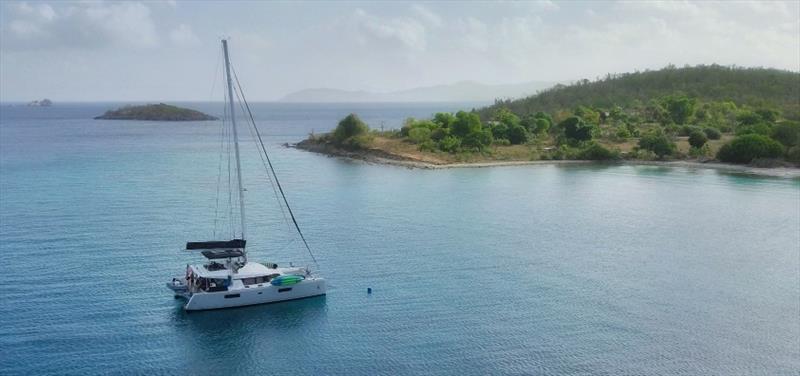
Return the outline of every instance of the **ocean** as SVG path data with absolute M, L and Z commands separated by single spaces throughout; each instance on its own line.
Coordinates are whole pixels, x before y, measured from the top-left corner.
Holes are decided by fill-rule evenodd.
M 355 111 L 374 128 L 399 128 L 406 117 L 477 107 L 481 104 L 254 104 L 254 113 L 288 198 L 329 285 L 328 296 L 291 302 L 207 312 L 184 312 L 163 283 L 182 274 L 186 264 L 201 261 L 201 256 L 182 250 L 186 242 L 230 236 L 232 217 L 227 195 L 216 193 L 227 160 L 220 158 L 220 122 L 175 123 L 92 120 L 118 103 L 81 103 L 47 108 L 0 105 L 0 375 L 79 375 L 120 374 L 462 375 L 595 374 L 622 375 L 796 375 L 800 366 L 800 180 L 755 177 L 702 169 L 617 165 L 558 166 L 554 165 L 432 170 L 419 170 L 341 160 L 282 146 L 331 129 L 347 114 Z M 248 246 L 250 259 L 315 266 L 282 214 L 250 135 L 243 130 L 242 150 L 248 221 Z M 189 107 L 220 115 L 222 103 L 184 103 Z

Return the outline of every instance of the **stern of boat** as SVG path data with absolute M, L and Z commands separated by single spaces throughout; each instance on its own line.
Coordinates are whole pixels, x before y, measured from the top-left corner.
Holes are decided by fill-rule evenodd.
M 173 278 L 172 281 L 166 283 L 166 287 L 171 290 L 172 290 L 176 298 L 183 298 L 188 300 L 190 295 L 189 291 L 184 279 L 178 278 Z

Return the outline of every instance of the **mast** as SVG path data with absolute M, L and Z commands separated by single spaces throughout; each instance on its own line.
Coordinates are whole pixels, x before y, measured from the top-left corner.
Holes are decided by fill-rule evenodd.
M 238 187 L 241 223 L 242 229 L 241 238 L 245 240 L 245 213 L 243 188 L 241 170 L 240 155 L 236 122 L 236 118 L 234 110 L 234 104 L 233 89 L 229 58 L 227 40 L 222 38 L 222 43 L 224 54 L 228 94 L 234 143 L 236 166 L 236 172 Z

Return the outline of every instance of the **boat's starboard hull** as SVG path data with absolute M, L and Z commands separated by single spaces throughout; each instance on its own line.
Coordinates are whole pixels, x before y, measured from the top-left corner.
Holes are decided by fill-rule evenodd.
M 326 294 L 326 287 L 325 280 L 321 278 L 310 278 L 289 286 L 274 286 L 270 284 L 265 286 L 208 293 L 206 292 L 192 294 L 184 306 L 186 311 L 206 310 L 237 307 L 278 302 L 306 298 Z

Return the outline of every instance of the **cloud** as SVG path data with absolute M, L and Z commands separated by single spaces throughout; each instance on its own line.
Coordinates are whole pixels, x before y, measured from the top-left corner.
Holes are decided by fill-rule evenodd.
M 422 19 L 424 23 L 436 28 L 441 28 L 444 24 L 443 19 L 437 14 L 425 7 L 417 4 L 412 6 L 412 10 L 416 15 Z
M 559 6 L 554 2 L 550 0 L 540 0 L 532 2 L 532 4 L 535 8 L 540 10 L 551 11 L 558 10 Z
M 173 29 L 169 34 L 170 41 L 174 44 L 180 46 L 195 46 L 200 45 L 200 39 L 195 35 L 190 26 L 184 24 L 180 24 L 177 28 Z
M 370 41 L 387 42 L 398 42 L 402 46 L 414 50 L 423 51 L 427 48 L 426 33 L 426 29 L 420 22 L 412 18 L 404 17 L 397 17 L 389 18 L 381 17 L 370 14 L 359 8 L 354 13 L 353 18 L 357 27 L 358 36 L 360 41 L 365 44 Z
M 469 50 L 484 52 L 489 49 L 489 29 L 487 25 L 481 21 L 473 17 L 467 17 L 465 18 L 456 20 L 454 27 L 455 31 L 454 35 L 459 35 L 458 39 L 461 45 Z
M 74 48 L 93 49 L 110 47 L 131 48 L 144 48 L 158 46 L 159 40 L 149 7 L 141 3 L 135 2 L 105 3 L 72 3 L 54 8 L 47 4 L 39 3 L 32 5 L 24 2 L 10 8 L 10 22 L 1 28 L 4 48 L 30 50 L 50 48 Z

